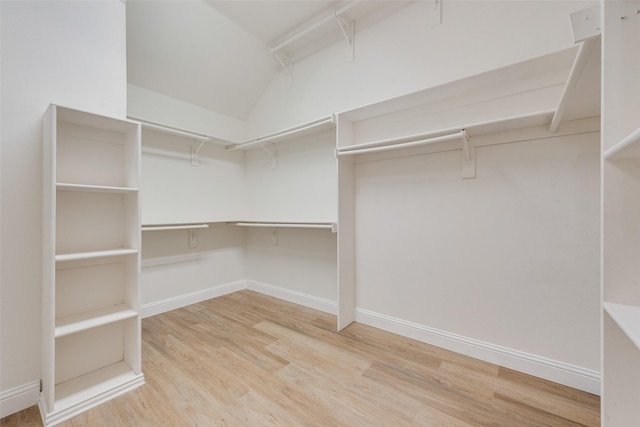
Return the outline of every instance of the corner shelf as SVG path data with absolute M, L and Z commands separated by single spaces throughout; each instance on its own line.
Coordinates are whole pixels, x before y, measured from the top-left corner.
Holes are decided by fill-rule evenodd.
M 636 346 L 640 351 L 640 306 L 636 306 L 609 302 L 604 302 L 603 305 L 604 309 L 610 316 L 625 334 Z
M 640 158 L 640 128 L 638 128 L 606 151 L 602 156 L 607 160 L 618 160 L 636 158 Z
M 58 338 L 75 333 L 116 322 L 136 317 L 138 313 L 126 304 L 120 304 L 114 306 L 59 318 L 56 321 L 54 337 Z

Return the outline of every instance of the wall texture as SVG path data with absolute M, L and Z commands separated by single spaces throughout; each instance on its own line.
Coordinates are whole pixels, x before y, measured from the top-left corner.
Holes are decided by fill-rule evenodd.
M 115 0 L 89 2 L 2 1 L 1 49 L 2 53 L 1 111 L 2 129 L 2 215 L 1 306 L 0 391 L 4 395 L 6 391 L 40 379 L 41 244 L 41 117 L 50 103 L 122 118 L 126 116 L 126 66 L 125 3 Z

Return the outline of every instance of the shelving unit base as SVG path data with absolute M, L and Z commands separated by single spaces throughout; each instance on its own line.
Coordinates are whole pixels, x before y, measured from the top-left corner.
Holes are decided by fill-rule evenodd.
M 56 400 L 53 409 L 48 408 L 43 394 L 40 395 L 39 406 L 44 426 L 49 427 L 57 425 L 88 410 L 139 387 L 145 383 L 143 373 L 136 374 L 125 362 L 121 361 L 57 385 L 56 386 Z

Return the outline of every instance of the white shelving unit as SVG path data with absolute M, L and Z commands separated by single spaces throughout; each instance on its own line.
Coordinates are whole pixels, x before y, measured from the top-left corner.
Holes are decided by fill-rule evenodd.
M 43 131 L 43 242 L 43 345 L 42 390 L 39 403 L 44 425 L 52 426 L 145 383 L 141 368 L 139 275 L 140 267 L 140 206 L 138 190 L 140 175 L 140 125 L 134 122 L 109 118 L 53 105 L 45 113 Z
M 640 1 L 635 1 L 601 1 L 603 57 L 602 67 L 602 91 L 603 95 L 602 114 L 602 287 L 603 302 L 602 347 L 602 423 L 603 427 L 640 425 L 640 265 L 638 261 L 640 254 L 640 128 L 640 39 Z

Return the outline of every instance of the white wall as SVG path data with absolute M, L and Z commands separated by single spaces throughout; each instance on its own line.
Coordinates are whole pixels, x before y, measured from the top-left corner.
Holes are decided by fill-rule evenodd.
M 337 217 L 337 163 L 334 152 L 335 146 L 335 128 L 327 130 L 267 147 L 276 152 L 276 163 L 274 168 L 271 156 L 257 145 L 253 149 L 245 151 L 244 176 L 244 183 L 246 206 L 243 218 L 248 220 L 279 221 L 335 222 Z
M 244 230 L 239 230 L 235 227 L 222 224 L 212 224 L 209 229 L 196 230 L 197 247 L 189 248 L 189 230 L 155 231 L 143 231 L 142 248 L 141 295 L 144 317 L 214 297 L 244 287 L 245 271 L 244 272 L 245 244 Z
M 293 65 L 293 87 L 288 89 L 284 72 L 280 72 L 265 91 L 249 117 L 250 134 L 261 134 L 309 121 L 333 112 L 342 111 L 458 79 L 569 47 L 573 45 L 569 19 L 570 13 L 597 3 L 577 1 L 475 1 L 443 0 L 443 24 L 435 27 L 430 26 L 432 2 L 426 1 L 412 4 L 377 24 L 362 31 L 356 31 L 355 62 L 345 62 L 344 43 L 339 43 Z
M 381 314 L 449 333 L 599 372 L 599 132 L 477 148 L 477 179 L 463 180 L 460 176 L 460 151 L 452 151 L 358 164 L 356 168 L 356 304 L 358 309 Z
M 40 379 L 41 245 L 41 118 L 49 102 L 124 119 L 126 110 L 126 69 L 125 4 L 114 0 L 89 2 L 27 1 L 0 1 L 2 13 L 1 43 L 2 59 L 1 101 L 2 105 L 2 249 L 1 272 L 2 279 L 0 372 L 0 392 L 4 392 Z
M 240 151 L 226 151 L 221 145 L 205 143 L 198 155 L 198 166 L 193 165 L 190 158 L 193 139 L 143 129 L 142 182 L 141 186 L 142 202 L 142 224 L 208 223 L 237 220 L 243 217 L 245 210 L 244 169 L 244 154 Z M 189 247 L 189 230 L 161 231 L 149 231 L 142 234 L 142 253 L 141 294 L 144 317 L 219 295 L 228 286 L 244 279 L 244 230 L 223 224 L 211 224 L 211 228 L 194 231 L 197 242 L 195 247 Z
M 276 230 L 269 228 L 257 228 L 246 231 L 246 250 L 245 267 L 246 277 L 250 280 L 249 287 L 268 294 L 334 313 L 337 306 L 337 247 L 336 234 L 326 229 L 299 229 L 281 228 Z M 274 230 L 278 234 L 274 241 Z
M 191 139 L 144 129 L 142 133 L 142 145 L 143 149 L 141 189 L 142 193 L 142 225 L 157 224 L 207 222 L 236 220 L 243 216 L 245 205 L 244 174 L 244 154 L 240 151 L 228 151 L 218 144 L 205 142 L 198 154 L 198 166 L 193 166 L 191 160 L 191 150 L 193 145 L 200 145 Z
M 141 120 L 212 136 L 223 141 L 238 142 L 245 139 L 246 132 L 245 125 L 243 121 L 196 106 L 160 93 L 149 90 L 129 83 L 128 88 L 128 99 L 127 114 Z
M 335 128 L 276 144 L 276 168 L 268 154 L 258 147 L 245 152 L 244 179 L 246 197 L 245 219 L 260 221 L 303 222 L 337 222 L 337 162 L 334 155 L 335 143 Z M 327 229 L 248 229 L 246 233 L 246 276 L 257 290 L 334 313 L 337 302 L 337 246 L 336 235 Z M 266 288 L 260 285 L 268 285 L 277 289 Z M 277 235 L 274 241 L 274 231 Z

